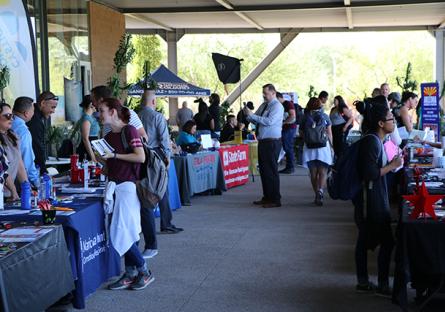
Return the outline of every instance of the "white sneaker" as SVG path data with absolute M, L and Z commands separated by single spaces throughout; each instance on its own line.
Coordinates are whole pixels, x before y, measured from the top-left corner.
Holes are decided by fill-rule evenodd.
M 158 250 L 156 249 L 146 249 L 142 254 L 142 255 L 144 259 L 149 259 L 154 257 L 158 254 Z

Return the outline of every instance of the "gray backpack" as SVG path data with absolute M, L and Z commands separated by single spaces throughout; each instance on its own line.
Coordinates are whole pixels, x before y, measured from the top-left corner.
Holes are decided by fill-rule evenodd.
M 136 181 L 136 186 L 138 197 L 141 203 L 141 207 L 146 208 L 154 209 L 159 202 L 164 196 L 166 192 L 168 184 L 168 171 L 166 165 L 166 156 L 161 148 L 155 149 L 149 148 L 145 139 L 141 138 L 145 156 L 145 162 L 141 165 L 140 180 Z M 123 146 L 126 151 L 130 150 L 127 138 L 127 127 L 125 127 L 121 133 L 121 138 Z

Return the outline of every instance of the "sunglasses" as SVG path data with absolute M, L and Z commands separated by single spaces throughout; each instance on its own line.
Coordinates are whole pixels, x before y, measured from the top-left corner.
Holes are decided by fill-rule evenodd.
M 393 121 L 396 119 L 394 117 L 392 118 L 382 120 L 385 122 L 389 121 Z
M 10 120 L 14 118 L 14 115 L 12 113 L 8 113 L 6 114 L 2 114 L 2 115 L 5 119 Z
M 60 99 L 56 96 L 52 97 L 45 99 L 45 101 L 53 100 L 57 101 Z

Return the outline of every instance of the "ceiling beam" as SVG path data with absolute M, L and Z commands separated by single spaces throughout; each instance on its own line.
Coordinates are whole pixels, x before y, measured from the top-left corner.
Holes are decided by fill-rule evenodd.
M 264 28 L 251 18 L 244 13 L 243 12 L 235 11 L 233 6 L 229 1 L 225 0 L 214 0 L 229 11 L 234 13 L 248 23 L 259 30 L 263 30 Z
M 125 15 L 132 18 L 142 22 L 145 23 L 150 23 L 154 24 L 158 26 L 162 29 L 169 31 L 173 31 L 173 28 L 170 27 L 152 18 L 147 17 L 147 16 L 135 13 L 134 14 L 130 13 L 126 13 Z
M 443 21 L 442 22 L 438 27 L 439 28 L 445 28 L 445 20 Z
M 381 27 L 355 27 L 351 30 L 344 27 L 337 27 L 325 28 L 321 27 L 305 28 L 300 31 L 303 33 L 318 33 L 341 32 L 364 32 L 387 31 L 433 31 L 437 29 L 437 26 L 383 26 Z M 239 34 L 274 33 L 280 33 L 287 30 L 286 29 L 274 28 L 266 28 L 261 31 L 255 28 L 192 28 L 188 29 L 181 29 L 184 34 Z M 126 32 L 133 34 L 156 34 L 163 35 L 165 31 L 158 29 L 128 29 L 127 27 Z
M 345 7 L 344 1 L 334 1 L 336 2 L 320 3 L 304 3 L 282 4 L 256 5 L 248 5 L 236 6 L 229 4 L 233 9 L 233 11 L 245 12 L 260 11 L 272 11 L 295 10 L 322 9 L 337 9 Z M 154 8 L 146 7 L 122 8 L 121 9 L 123 13 L 194 13 L 217 12 L 225 12 L 230 9 L 220 3 L 228 1 L 222 0 L 215 0 L 222 5 L 218 6 L 182 7 L 179 6 L 175 7 Z M 443 0 L 404 0 L 382 1 L 365 1 L 355 2 L 350 4 L 350 8 L 383 7 L 407 5 L 432 4 L 443 4 Z

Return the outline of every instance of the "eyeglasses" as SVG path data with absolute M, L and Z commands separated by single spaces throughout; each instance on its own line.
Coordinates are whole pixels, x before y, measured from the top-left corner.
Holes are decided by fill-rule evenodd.
M 2 114 L 2 115 L 5 119 L 10 120 L 14 118 L 14 115 L 12 113 L 8 113 L 6 114 Z

